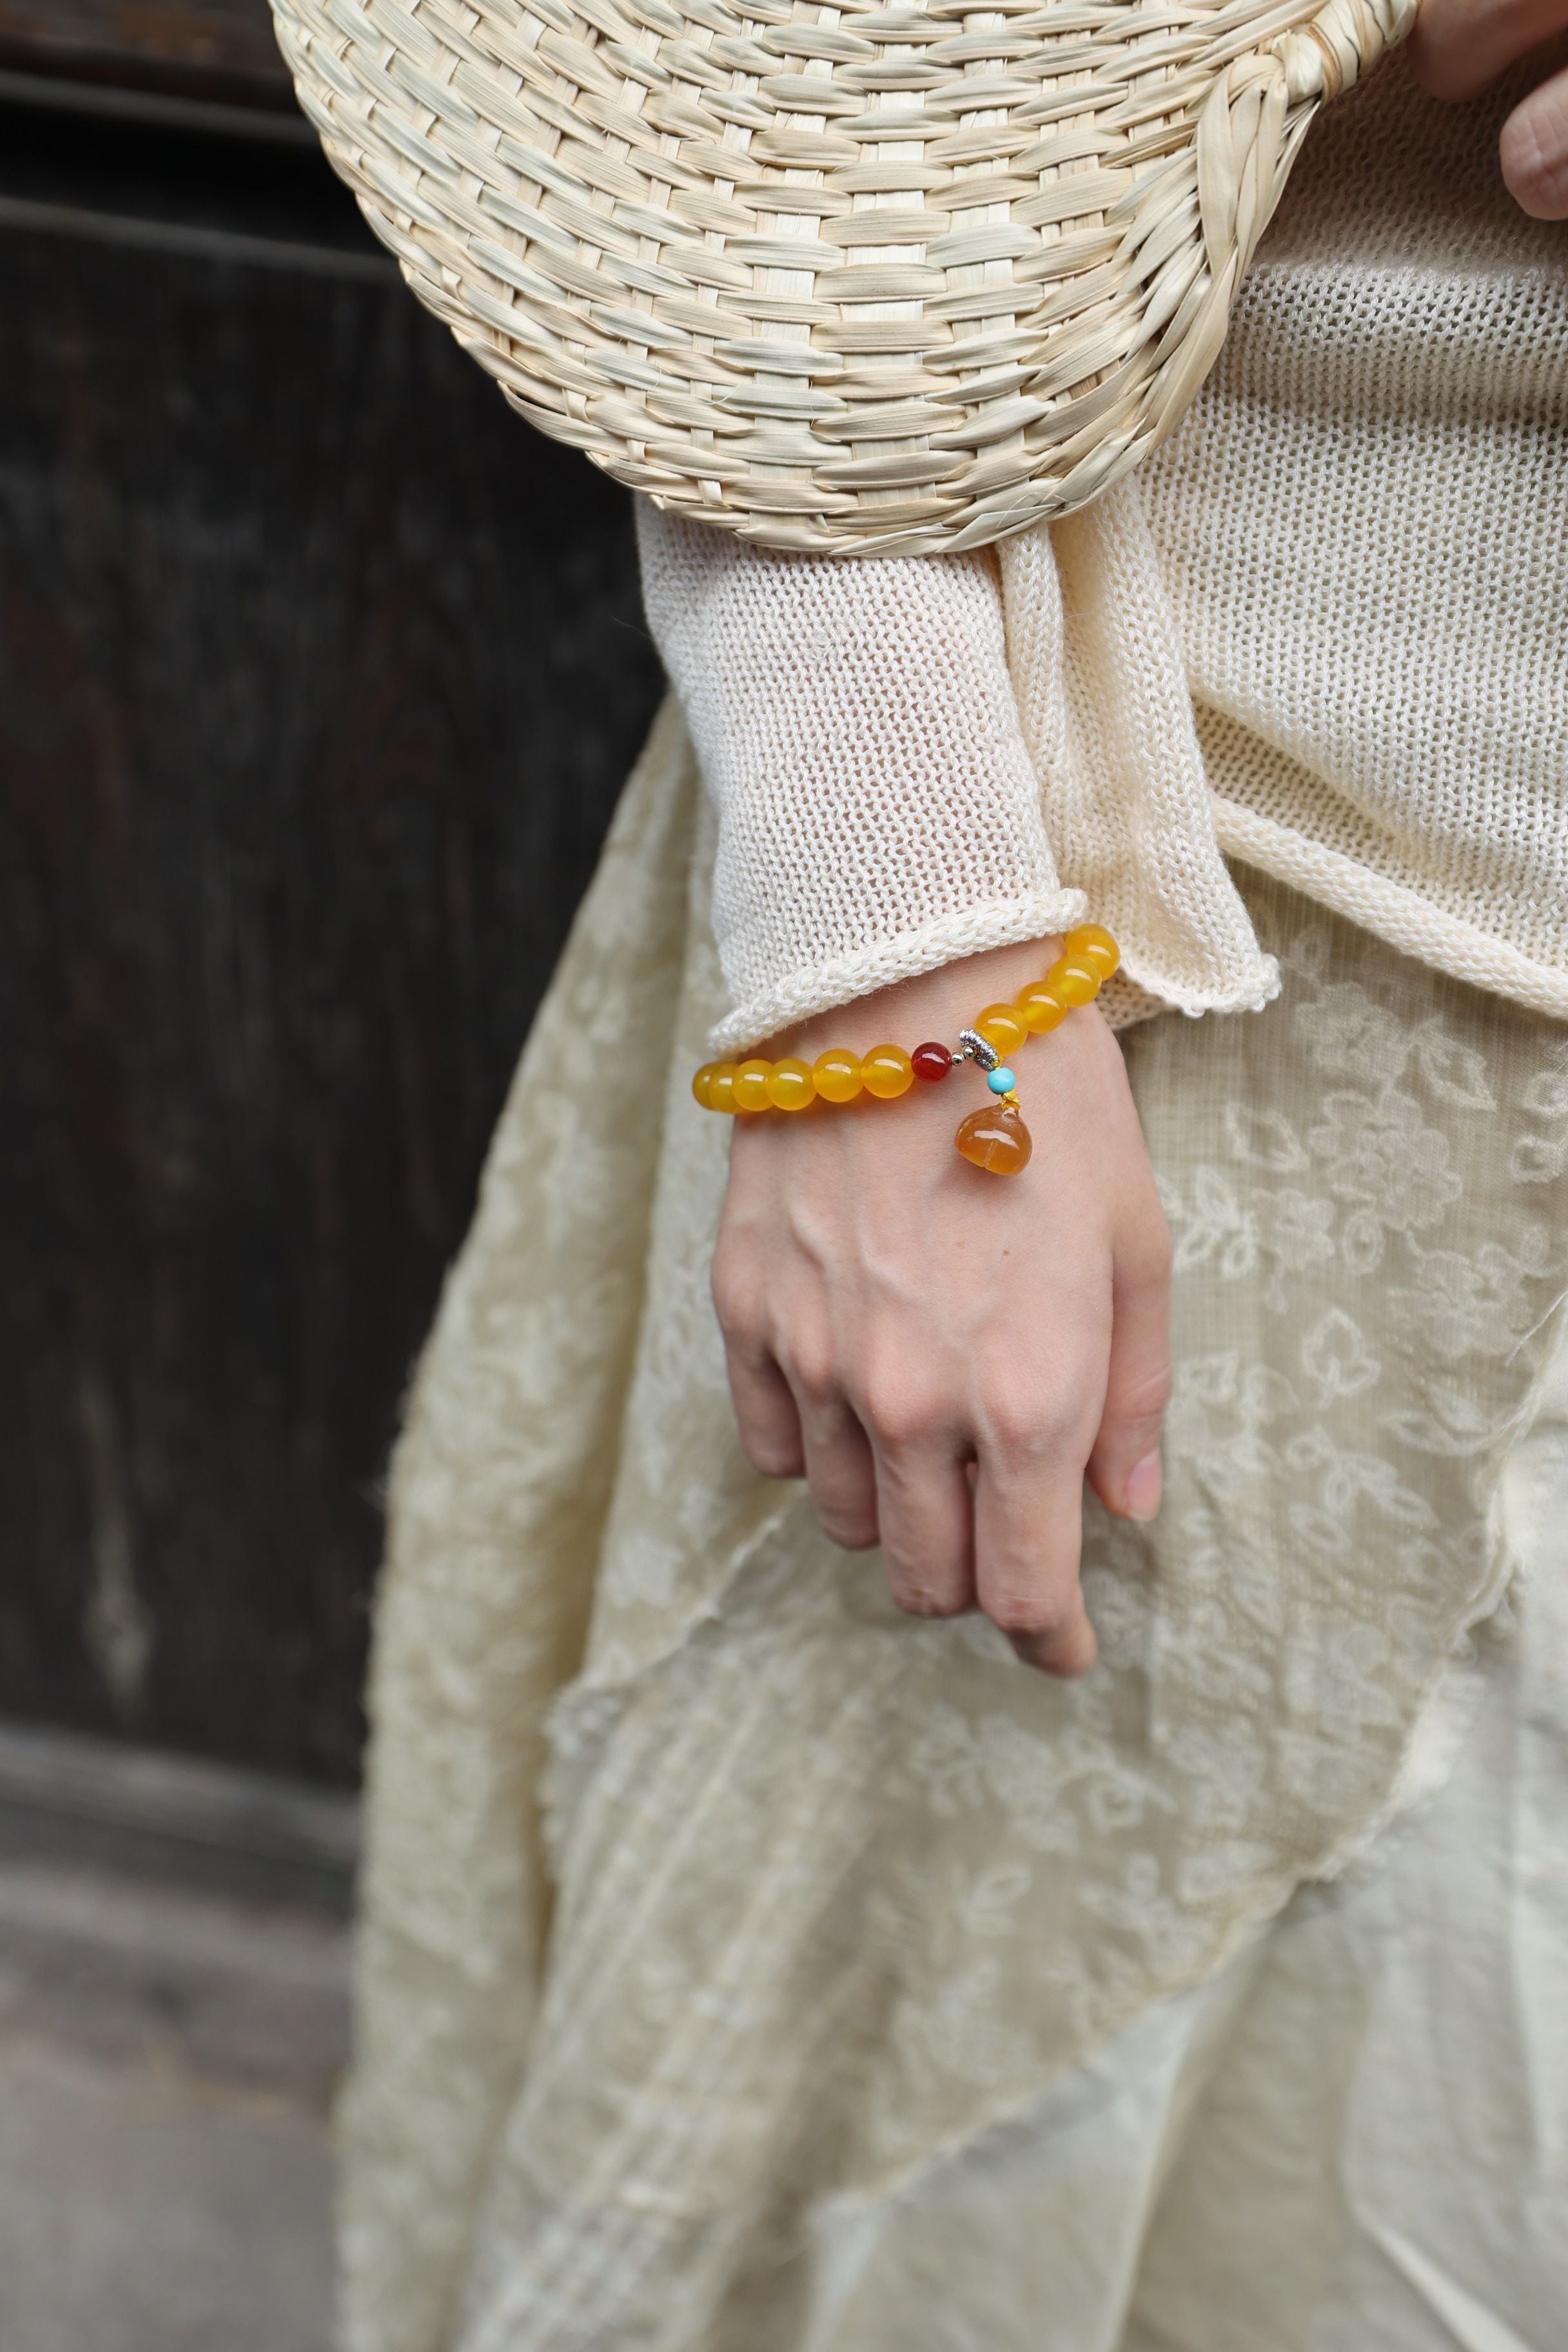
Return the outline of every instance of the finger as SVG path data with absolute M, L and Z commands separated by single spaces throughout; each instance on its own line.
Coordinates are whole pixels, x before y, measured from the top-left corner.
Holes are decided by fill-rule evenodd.
M 1415 77 L 1432 95 L 1450 101 L 1477 96 L 1514 61 L 1568 25 L 1568 10 L 1562 0 L 1423 0 L 1408 45 Z
M 809 1402 L 797 1394 L 796 1402 L 804 1441 L 805 1473 L 817 1521 L 829 1539 L 847 1550 L 873 1549 L 879 1539 L 877 1478 L 871 1448 L 859 1421 L 843 1400 Z
M 1113 1272 L 1110 1352 L 1104 1406 L 1086 1471 L 1089 1485 L 1109 1510 L 1138 1521 L 1151 1519 L 1158 1509 L 1162 1487 L 1161 1430 L 1171 1391 L 1169 1333 L 1171 1256 L 1167 1227 L 1146 1218 L 1136 1251 L 1120 1253 Z
M 953 1440 L 884 1445 L 877 1453 L 878 1507 L 885 1571 L 895 1601 L 911 1614 L 951 1617 L 975 1607 L 973 1500 L 968 1470 Z
M 805 1457 L 799 1415 L 788 1383 L 772 1355 L 757 1344 L 726 1338 L 726 1362 L 730 1389 L 742 1450 L 754 1468 L 768 1477 L 796 1477 L 805 1474 Z
M 976 1585 L 980 1607 L 1010 1639 L 1020 1658 L 1053 1675 L 1069 1678 L 1087 1673 L 1098 1654 L 1094 1632 L 1084 1607 L 1079 1581 L 1083 1442 L 1047 1458 L 1018 1465 L 982 1451 L 974 1496 Z
M 1567 68 L 1544 83 L 1515 110 L 1504 125 L 1499 144 L 1504 184 L 1527 215 L 1544 221 L 1568 220 L 1568 71 Z

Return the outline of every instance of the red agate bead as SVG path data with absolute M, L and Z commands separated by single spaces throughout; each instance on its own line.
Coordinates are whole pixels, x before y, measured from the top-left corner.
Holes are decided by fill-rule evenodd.
M 917 1046 L 910 1057 L 915 1076 L 924 1081 L 933 1083 L 947 1076 L 952 1064 L 952 1057 L 949 1050 L 938 1042 L 929 1041 Z

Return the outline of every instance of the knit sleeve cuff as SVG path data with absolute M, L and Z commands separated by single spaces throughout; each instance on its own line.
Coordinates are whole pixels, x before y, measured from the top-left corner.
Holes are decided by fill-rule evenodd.
M 1047 934 L 1082 918 L 1083 893 L 1063 887 L 1046 835 L 1038 785 L 1009 677 L 999 572 L 985 554 L 857 562 L 777 555 L 639 504 L 638 525 L 647 614 L 685 712 L 718 823 L 712 909 L 716 943 L 733 1010 L 714 1032 L 714 1050 L 732 1053 L 816 1013 L 979 950 Z
M 1011 901 L 993 901 L 880 940 L 858 951 L 786 976 L 747 1003 L 738 1006 L 710 1032 L 709 1049 L 716 1056 L 735 1056 L 786 1029 L 843 1003 L 984 950 L 1040 939 L 1067 929 L 1084 919 L 1088 905 L 1081 890 L 1059 888 Z

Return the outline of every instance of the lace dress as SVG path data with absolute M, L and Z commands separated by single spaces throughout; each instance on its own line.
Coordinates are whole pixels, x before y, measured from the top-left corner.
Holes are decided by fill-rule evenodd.
M 1434 971 L 1246 868 L 1237 882 L 1282 988 L 1262 1013 L 1149 1020 L 1124 1039 L 1136 1099 L 1175 1233 L 1174 1389 L 1163 1514 L 1137 1529 L 1089 1508 L 1085 1582 L 1103 1663 L 1070 1687 L 1026 1670 L 984 1622 L 900 1619 L 875 1561 L 826 1543 L 799 1486 L 761 1480 L 738 1452 L 705 1277 L 725 1167 L 723 1127 L 690 1104 L 688 1076 L 723 1004 L 709 919 L 712 832 L 679 713 L 667 706 L 635 776 L 497 1134 L 472 1234 L 450 1277 L 398 1448 L 378 1622 L 356 2061 L 342 2109 L 345 2344 L 361 2352 L 928 2352 L 973 2344 L 1003 2352 L 1547 2344 L 1568 2290 L 1561 2220 L 1568 1936 L 1541 1824 L 1562 1815 L 1568 1723 L 1561 1633 L 1568 1510 L 1528 1498 L 1529 1454 L 1568 1283 L 1568 1034 L 1559 1023 Z M 1527 1644 L 1500 1603 L 1533 1543 Z M 586 1050 L 604 1081 L 584 1094 L 571 1075 Z

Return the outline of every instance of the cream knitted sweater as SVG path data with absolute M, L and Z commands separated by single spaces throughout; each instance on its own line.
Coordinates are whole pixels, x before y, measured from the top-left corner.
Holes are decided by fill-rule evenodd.
M 1179 435 L 1130 481 L 1081 514 L 972 556 L 847 564 L 772 555 L 638 506 L 646 603 L 720 814 L 714 920 L 733 1010 L 713 1033 L 714 1051 L 736 1052 L 810 1013 L 979 949 L 1042 935 L 1090 912 L 1122 940 L 1125 975 L 1113 1018 L 1169 1003 L 1194 1013 L 1260 1005 L 1278 985 L 1227 874 L 1227 856 L 1264 868 L 1426 961 L 1541 1010 L 1568 1017 L 1568 231 L 1525 221 L 1500 186 L 1496 128 L 1515 89 L 1460 110 L 1424 100 L 1399 58 L 1317 126 L 1241 298 L 1221 362 Z

